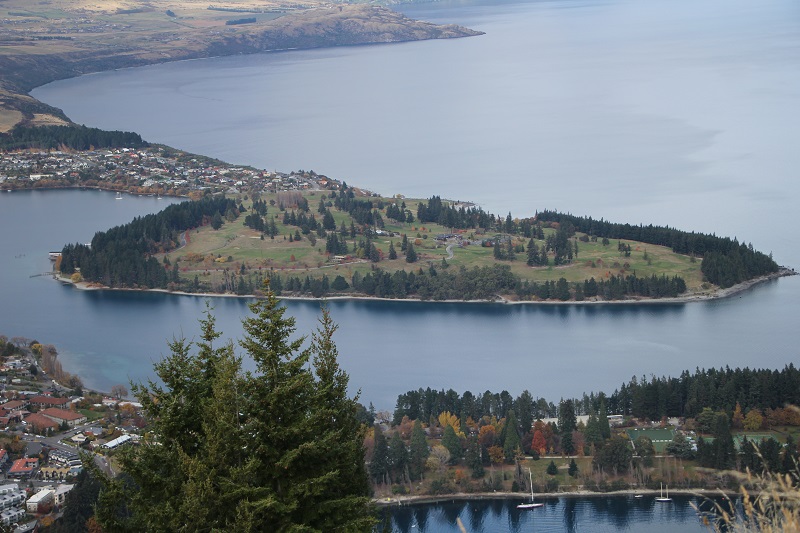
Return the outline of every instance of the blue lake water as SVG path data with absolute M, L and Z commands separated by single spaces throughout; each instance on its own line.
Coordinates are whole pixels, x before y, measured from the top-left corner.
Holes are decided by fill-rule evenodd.
M 800 155 L 791 141 L 800 117 L 800 28 L 795 24 L 800 7 L 790 0 L 598 1 L 559 0 L 548 2 L 440 2 L 406 8 L 410 15 L 435 21 L 461 23 L 487 32 L 469 39 L 275 53 L 203 60 L 103 73 L 51 84 L 33 91 L 38 98 L 63 108 L 74 119 L 94 126 L 136 130 L 147 138 L 240 163 L 280 169 L 311 168 L 385 193 L 434 194 L 481 201 L 489 209 L 528 215 L 545 206 L 622 221 L 665 224 L 738 237 L 771 252 L 781 264 L 800 265 L 797 169 Z M 797 359 L 798 277 L 774 281 L 733 299 L 688 305 L 523 307 L 389 302 L 334 302 L 329 305 L 341 327 L 338 337 L 344 365 L 365 400 L 390 410 L 398 393 L 418 386 L 473 391 L 508 389 L 514 395 L 525 389 L 553 400 L 591 390 L 611 390 L 633 375 L 672 374 L 699 366 L 780 366 Z M 17 295 L 1 317 L 6 332 L 44 337 L 62 346 L 65 361 L 97 388 L 144 376 L 174 334 L 193 335 L 205 299 L 158 294 L 80 293 L 42 278 L 18 279 L 41 268 L 38 255 L 67 241 L 88 240 L 93 232 L 125 220 L 131 212 L 111 213 L 102 193 L 39 192 L 3 195 L 0 214 L 2 228 L 18 227 L 30 255 L 21 262 L 8 244 L 4 294 Z M 243 300 L 216 299 L 221 328 L 235 338 L 247 308 Z M 314 328 L 318 303 L 288 302 L 302 333 Z M 156 207 L 148 199 L 130 199 L 142 212 Z
M 238 163 L 279 170 L 312 169 L 386 194 L 431 195 L 477 201 L 492 212 L 531 215 L 538 209 L 551 208 L 624 222 L 661 224 L 737 237 L 773 254 L 780 264 L 800 267 L 800 188 L 796 179 L 800 158 L 795 141 L 800 120 L 800 4 L 792 0 L 555 0 L 526 2 L 445 1 L 403 8 L 411 16 L 439 22 L 456 22 L 487 32 L 476 38 L 228 57 L 104 73 L 54 83 L 33 91 L 36 97 L 62 108 L 73 119 L 93 126 L 140 131 L 145 138 Z M 734 298 L 704 303 L 625 306 L 519 306 L 376 302 L 331 302 L 342 365 L 351 375 L 351 386 L 380 409 L 392 409 L 398 393 L 419 387 L 520 392 L 525 389 L 554 401 L 590 390 L 610 391 L 634 375 L 677 374 L 685 369 L 723 365 L 779 368 L 798 359 L 800 278 L 771 282 Z M 205 298 L 123 292 L 81 292 L 32 274 L 48 269 L 47 252 L 164 205 L 146 197 L 115 202 L 110 192 L 36 191 L 0 195 L 0 250 L 0 332 L 57 344 L 65 369 L 80 374 L 88 386 L 99 388 L 146 378 L 172 336 L 195 336 Z M 504 503 L 431 506 L 395 514 L 395 531 L 455 531 L 455 516 L 461 516 L 470 531 L 688 531 L 701 529 L 689 503 L 657 508 L 608 499 L 558 500 L 538 514 L 521 514 Z M 230 337 L 238 337 L 247 302 L 237 299 L 214 299 L 218 325 Z M 286 302 L 304 334 L 315 326 L 317 302 Z
M 711 507 L 709 500 L 695 497 L 677 497 L 669 504 L 656 503 L 651 496 L 636 500 L 631 496 L 612 496 L 610 497 L 554 498 L 542 499 L 544 507 L 531 510 L 518 510 L 515 505 L 521 501 L 506 500 L 446 501 L 441 503 L 390 508 L 386 510 L 393 531 L 400 533 L 425 533 L 449 531 L 457 532 L 457 518 L 470 533 L 533 532 L 589 532 L 593 533 L 646 530 L 653 533 L 710 531 L 701 521 L 697 509 L 706 510 Z

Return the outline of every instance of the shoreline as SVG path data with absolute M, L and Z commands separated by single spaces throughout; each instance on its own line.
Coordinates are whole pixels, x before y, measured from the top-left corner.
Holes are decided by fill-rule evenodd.
M 469 304 L 524 305 L 562 306 L 629 305 L 684 304 L 698 302 L 705 302 L 729 298 L 739 295 L 763 283 L 785 277 L 799 275 L 794 269 L 781 266 L 778 272 L 745 281 L 725 289 L 716 289 L 712 291 L 671 298 L 645 299 L 565 301 L 552 300 L 530 301 L 515 301 L 500 297 L 496 300 L 424 300 L 417 298 L 398 299 L 394 298 L 381 298 L 373 296 L 339 295 L 317 298 L 310 296 L 278 296 L 278 300 L 309 301 L 321 302 L 330 301 L 374 301 L 418 303 Z M 57 281 L 71 285 L 78 290 L 154 292 L 184 296 L 214 298 L 232 298 L 253 299 L 262 297 L 255 294 L 244 295 L 208 293 L 192 293 L 184 291 L 172 291 L 164 289 L 115 288 L 104 286 L 97 286 L 88 282 L 80 282 L 76 283 L 54 271 L 53 278 Z
M 372 503 L 378 507 L 383 508 L 434 504 L 438 503 L 460 501 L 464 502 L 488 500 L 527 501 L 530 497 L 529 493 L 515 492 L 477 492 L 475 493 L 456 493 L 444 495 L 413 495 L 373 498 Z M 635 497 L 633 496 L 654 497 L 659 496 L 659 490 L 651 489 L 626 489 L 618 491 L 599 492 L 584 490 L 542 493 L 535 493 L 535 498 L 541 501 L 548 500 L 557 500 L 563 498 L 603 498 L 619 496 Z M 730 490 L 703 488 L 695 489 L 678 489 L 670 490 L 671 494 L 680 496 L 719 497 L 730 497 L 738 495 L 736 491 Z

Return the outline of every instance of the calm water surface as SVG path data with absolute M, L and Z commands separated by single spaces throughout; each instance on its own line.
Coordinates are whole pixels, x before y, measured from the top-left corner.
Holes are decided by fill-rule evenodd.
M 489 209 L 527 214 L 546 206 L 623 221 L 660 223 L 738 237 L 774 254 L 779 263 L 800 266 L 798 152 L 791 141 L 800 121 L 800 5 L 790 0 L 551 1 L 543 2 L 440 2 L 407 10 L 410 15 L 436 21 L 452 21 L 486 31 L 484 36 L 466 39 L 265 54 L 178 63 L 87 76 L 42 87 L 34 94 L 91 126 L 138 130 L 147 138 L 237 162 L 281 169 L 310 168 L 386 193 L 433 194 L 479 200 Z M 773 282 L 735 299 L 688 305 L 524 307 L 380 302 L 332 302 L 343 363 L 366 401 L 391 409 L 398 393 L 420 386 L 474 391 L 507 389 L 515 394 L 524 389 L 555 400 L 587 390 L 611 390 L 633 375 L 676 374 L 687 368 L 727 365 L 780 367 L 797 358 L 798 277 Z M 2 317 L 5 331 L 43 337 L 60 345 L 70 366 L 96 387 L 146 376 L 172 335 L 194 336 L 203 298 L 111 292 L 81 293 L 26 274 L 42 269 L 40 255 L 66 241 L 89 240 L 94 230 L 112 225 L 106 198 L 76 193 L 6 194 L 0 207 L 11 204 L 22 214 L 0 209 L 2 228 L 17 227 L 30 254 L 22 261 L 8 244 L 4 294 L 17 295 Z M 214 301 L 222 330 L 237 337 L 246 302 L 235 298 Z M 304 333 L 314 328 L 317 303 L 287 303 Z M 91 223 L 71 228 L 86 213 L 93 213 Z M 135 200 L 142 212 L 155 206 Z M 3 231 L 3 241 L 17 234 Z
M 706 500 L 697 498 L 677 497 L 669 504 L 656 503 L 652 497 L 640 498 L 616 497 L 563 498 L 543 499 L 545 507 L 532 510 L 518 510 L 515 506 L 519 501 L 496 500 L 461 502 L 456 501 L 437 504 L 392 508 L 387 511 L 393 531 L 400 533 L 459 531 L 456 524 L 459 517 L 469 533 L 534 532 L 586 532 L 647 531 L 653 533 L 682 532 L 686 533 L 708 531 L 700 522 L 695 507 L 704 509 L 710 505 Z
M 136 130 L 150 139 L 240 163 L 281 170 L 312 169 L 385 194 L 399 193 L 426 197 L 432 194 L 480 202 L 493 212 L 529 215 L 547 207 L 619 221 L 666 224 L 693 230 L 733 235 L 775 255 L 779 262 L 796 264 L 800 247 L 796 210 L 800 197 L 796 178 L 800 154 L 794 147 L 800 116 L 800 4 L 794 0 L 554 0 L 526 2 L 439 2 L 407 9 L 409 15 L 434 21 L 459 23 L 487 32 L 483 36 L 465 39 L 264 54 L 194 61 L 106 73 L 58 82 L 34 91 L 34 95 L 65 110 L 75 120 L 99 127 Z
M 434 21 L 459 23 L 487 32 L 469 39 L 265 54 L 179 63 L 93 75 L 40 87 L 33 95 L 66 111 L 74 120 L 94 126 L 138 131 L 149 139 L 234 162 L 281 170 L 312 169 L 380 192 L 474 200 L 498 214 L 532 215 L 536 209 L 551 208 L 620 221 L 662 224 L 739 237 L 788 265 L 800 266 L 800 187 L 796 181 L 800 152 L 795 147 L 800 114 L 800 4 L 793 0 L 556 0 L 528 2 L 440 2 L 406 9 L 410 15 Z M 591 390 L 612 390 L 633 375 L 676 374 L 687 368 L 729 365 L 779 368 L 797 359 L 800 279 L 772 282 L 733 299 L 687 305 L 525 307 L 381 302 L 334 302 L 329 305 L 340 326 L 337 341 L 352 387 L 379 408 L 392 409 L 398 393 L 419 387 L 520 392 L 524 389 L 553 400 Z M 147 377 L 172 336 L 195 336 L 204 298 L 122 292 L 81 292 L 32 274 L 48 269 L 47 252 L 71 241 L 88 242 L 94 232 L 162 207 L 152 199 L 113 200 L 111 193 L 55 191 L 0 194 L 0 298 L 0 332 L 57 344 L 65 367 L 96 389 Z M 503 503 L 430 506 L 395 513 L 393 527 L 399 531 L 452 531 L 458 515 L 472 531 L 690 531 L 700 526 L 687 502 L 663 508 L 609 499 L 557 500 L 538 513 L 521 513 Z M 232 338 L 240 335 L 247 302 L 237 299 L 215 299 L 219 327 Z M 311 331 L 319 311 L 316 302 L 287 302 L 301 332 Z
M 611 391 L 633 375 L 676 374 L 688 368 L 728 365 L 780 367 L 798 358 L 797 304 L 800 286 L 796 277 L 772 282 L 733 299 L 693 304 L 521 306 L 370 301 L 336 301 L 329 304 L 334 319 L 341 325 L 337 338 L 343 367 L 350 373 L 352 390 L 361 389 L 363 400 L 385 409 L 393 409 L 398 394 L 421 386 L 478 392 L 508 390 L 516 395 L 524 389 L 553 400 L 591 390 Z M 97 226 L 109 227 L 161 208 L 166 200 L 132 197 L 117 201 L 112 193 L 92 191 L 32 191 L 0 194 L 0 255 L 1 333 L 35 338 L 58 346 L 65 369 L 80 374 L 87 386 L 108 390 L 114 384 L 150 377 L 153 363 L 165 353 L 167 341 L 176 336 L 195 337 L 206 298 L 125 291 L 80 291 L 43 277 L 29 277 L 51 268 L 46 254 L 67 242 L 89 242 Z M 249 313 L 244 298 L 212 298 L 220 330 L 235 338 L 241 336 L 240 320 Z M 302 334 L 314 330 L 319 312 L 318 302 L 286 302 Z

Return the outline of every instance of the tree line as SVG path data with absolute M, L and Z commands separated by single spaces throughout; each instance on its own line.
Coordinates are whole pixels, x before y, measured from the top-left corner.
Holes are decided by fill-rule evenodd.
M 88 246 L 80 243 L 66 245 L 62 250 L 60 270 L 63 275 L 72 275 L 78 268 L 84 280 L 102 283 L 111 287 L 132 287 L 165 288 L 170 279 L 164 266 L 152 254 L 173 249 L 179 245 L 180 235 L 183 231 L 219 220 L 224 216 L 229 219 L 238 217 L 238 209 L 234 201 L 220 196 L 207 196 L 199 201 L 174 204 L 159 213 L 135 218 L 132 222 L 112 228 L 103 232 L 97 232 Z
M 575 413 L 585 415 L 605 410 L 609 413 L 651 420 L 660 420 L 665 417 L 679 417 L 696 418 L 699 431 L 711 434 L 713 427 L 713 415 L 724 412 L 734 428 L 747 428 L 744 413 L 752 413 L 757 422 L 754 426 L 800 424 L 800 418 L 784 406 L 800 404 L 800 371 L 791 363 L 780 370 L 740 368 L 696 369 L 694 373 L 685 370 L 678 378 L 670 377 L 633 378 L 610 394 L 593 392 L 572 400 Z M 420 389 L 399 394 L 394 413 L 395 425 L 405 416 L 426 421 L 444 411 L 452 412 L 459 419 L 470 417 L 476 420 L 485 416 L 504 418 L 513 410 L 523 426 L 532 419 L 557 417 L 557 406 L 543 398 L 535 398 L 526 390 L 515 399 L 507 390 L 496 394 L 489 391 L 479 394 L 468 391 L 461 395 L 452 389 L 446 390 Z
M 791 363 L 780 370 L 739 368 L 697 369 L 692 373 L 685 371 L 678 377 L 667 377 L 633 378 L 611 394 L 606 400 L 611 412 L 654 420 L 664 417 L 695 417 L 707 407 L 715 411 L 733 413 L 737 405 L 746 410 L 757 409 L 762 411 L 782 409 L 787 404 L 800 405 L 800 371 Z
M 37 149 L 57 149 L 61 147 L 65 147 L 76 150 L 86 150 L 102 148 L 141 148 L 149 146 L 138 133 L 121 131 L 108 131 L 81 125 L 59 126 L 47 126 L 31 127 L 18 125 L 5 134 L 0 133 L 0 150 Z

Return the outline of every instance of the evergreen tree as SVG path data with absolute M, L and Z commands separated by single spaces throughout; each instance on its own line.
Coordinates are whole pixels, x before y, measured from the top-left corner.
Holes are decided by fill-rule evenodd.
M 95 514 L 94 506 L 97 501 L 102 485 L 95 477 L 92 471 L 84 469 L 80 471 L 75 481 L 75 487 L 68 493 L 64 502 L 64 512 L 62 518 L 54 523 L 51 527 L 47 529 L 48 533 L 83 533 L 88 531 L 87 522 Z
M 467 441 L 467 447 L 465 460 L 467 465 L 472 470 L 472 477 L 475 479 L 482 479 L 485 473 L 481 456 L 481 450 L 480 445 L 476 436 L 470 436 Z
M 733 466 L 735 458 L 735 449 L 733 440 L 727 415 L 724 413 L 719 413 L 715 418 L 714 428 L 713 432 L 714 438 L 712 445 L 714 452 L 714 458 L 713 467 L 717 469 L 727 469 Z
M 406 468 L 408 464 L 409 456 L 408 450 L 402 440 L 398 431 L 392 434 L 389 444 L 389 460 L 390 466 L 393 472 L 393 477 L 395 482 L 403 482 L 405 475 Z
M 388 258 L 391 260 L 397 259 L 397 254 L 392 242 L 391 241 L 389 247 Z
M 528 244 L 527 249 L 527 266 L 538 266 L 540 263 L 539 251 L 538 247 L 535 243 L 533 238 L 531 238 Z
M 426 438 L 425 433 L 419 420 L 415 420 L 412 431 L 410 447 L 409 467 L 411 480 L 420 480 L 425 467 L 426 462 L 430 452 Z
M 508 464 L 513 463 L 518 450 L 520 449 L 521 440 L 518 431 L 518 425 L 516 416 L 514 410 L 510 410 L 504 429 L 505 437 L 503 444 L 504 455 Z
M 551 476 L 553 476 L 557 475 L 558 471 L 558 469 L 553 460 L 551 460 L 546 469 L 546 473 Z
M 607 439 L 611 437 L 611 432 L 610 425 L 608 420 L 608 416 L 606 404 L 605 400 L 601 400 L 600 406 L 600 410 L 598 418 L 600 430 L 603 438 Z
M 323 222 L 322 224 L 324 229 L 330 231 L 336 231 L 336 226 L 335 221 L 332 214 L 327 208 L 324 212 Z
M 338 368 L 336 350 L 331 338 L 336 328 L 325 310 L 309 349 L 300 350 L 304 339 L 289 340 L 294 332 L 294 318 L 284 317 L 285 311 L 267 285 L 267 297 L 250 305 L 253 315 L 243 321 L 246 336 L 240 343 L 255 364 L 255 372 L 245 374 L 230 342 L 217 348 L 214 343 L 220 336 L 209 313 L 201 323 L 203 333 L 194 356 L 188 342 L 179 339 L 170 344 L 171 354 L 154 366 L 161 384 L 150 382 L 132 388 L 152 424 L 151 438 L 119 455 L 122 468 L 131 481 L 103 479 L 104 487 L 97 505 L 97 520 L 106 531 L 309 530 L 363 530 L 371 528 L 368 479 L 364 467 L 363 433 L 356 417 L 358 401 L 347 397 L 348 376 Z
M 387 475 L 389 467 L 389 453 L 388 444 L 379 425 L 374 425 L 374 447 L 372 459 L 369 465 L 369 471 L 373 481 L 377 484 L 384 484 L 387 480 Z
M 450 453 L 450 464 L 457 464 L 461 459 L 463 452 L 461 442 L 452 425 L 448 424 L 445 428 L 442 440 L 442 444 Z
M 418 257 L 413 245 L 411 242 L 408 242 L 406 252 L 406 261 L 409 263 L 413 263 L 417 261 Z
M 577 464 L 573 457 L 570 461 L 568 471 L 568 475 L 574 478 L 577 476 L 578 472 L 578 468 Z

